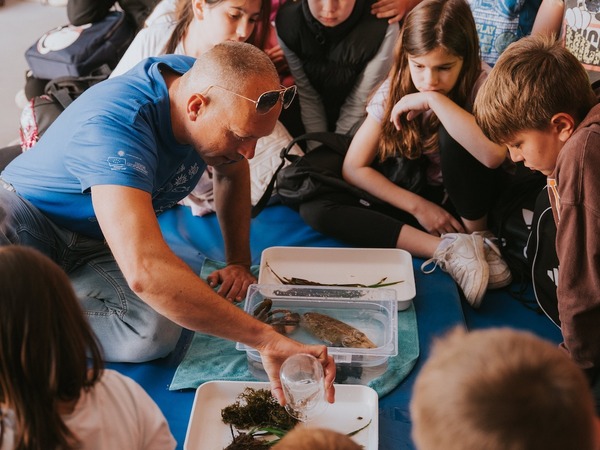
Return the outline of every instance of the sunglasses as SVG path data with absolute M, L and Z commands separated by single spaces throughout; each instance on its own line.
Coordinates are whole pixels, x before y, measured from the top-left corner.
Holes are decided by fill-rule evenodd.
M 268 91 L 261 94 L 256 101 L 240 94 L 218 85 L 210 85 L 205 91 L 205 95 L 213 86 L 231 93 L 237 96 L 245 99 L 255 104 L 257 113 L 261 115 L 269 113 L 281 98 L 283 108 L 286 109 L 290 106 L 296 94 L 297 89 L 295 85 L 288 87 L 283 87 L 279 90 Z

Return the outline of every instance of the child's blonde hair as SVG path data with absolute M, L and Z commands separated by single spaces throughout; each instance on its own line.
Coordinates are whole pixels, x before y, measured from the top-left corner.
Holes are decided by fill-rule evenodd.
M 319 428 L 310 428 L 298 426 L 285 435 L 280 442 L 273 446 L 273 450 L 361 450 L 362 448 L 348 436 L 329 429 Z
M 507 143 L 517 133 L 528 130 L 546 130 L 550 125 L 551 118 L 558 113 L 566 113 L 572 116 L 578 124 L 598 101 L 592 89 L 586 70 L 576 58 L 552 36 L 538 35 L 523 38 L 509 45 L 502 54 L 475 99 L 474 113 L 477 123 L 488 138 L 497 143 Z
M 401 33 L 395 48 L 394 61 L 389 77 L 390 87 L 385 111 L 379 150 L 380 160 L 399 155 L 412 159 L 418 158 L 423 153 L 437 149 L 437 129 L 440 123 L 433 114 L 429 123 L 423 125 L 420 120 L 407 121 L 405 117 L 401 117 L 401 129 L 397 130 L 388 119 L 396 102 L 406 95 L 417 91 L 412 81 L 408 64 L 409 56 L 422 56 L 438 48 L 442 48 L 451 54 L 459 57 L 464 61 L 457 83 L 448 95 L 454 102 L 463 107 L 481 71 L 481 62 L 478 37 L 475 24 L 469 4 L 464 0 L 424 0 L 412 10 L 405 18 Z
M 537 337 L 531 333 L 502 328 L 468 332 L 456 330 L 434 344 L 431 355 L 424 365 L 415 383 L 410 409 L 413 422 L 413 438 L 419 450 L 563 450 L 567 449 L 590 450 L 594 448 L 595 414 L 593 399 L 585 375 L 568 356 L 556 346 Z

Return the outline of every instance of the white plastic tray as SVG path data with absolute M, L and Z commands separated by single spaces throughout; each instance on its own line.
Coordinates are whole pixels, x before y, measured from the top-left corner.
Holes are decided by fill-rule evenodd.
M 237 396 L 243 392 L 246 387 L 251 387 L 257 389 L 269 389 L 269 383 L 258 382 L 212 381 L 203 384 L 197 389 L 192 409 L 184 444 L 184 450 L 221 450 L 231 443 L 232 439 L 230 427 L 221 421 L 221 409 L 235 402 Z M 303 426 L 328 428 L 346 434 L 358 429 L 364 426 L 371 421 L 369 426 L 351 438 L 368 450 L 378 450 L 378 397 L 376 392 L 370 387 L 359 385 L 336 385 L 336 402 L 328 405 L 324 412 L 316 419 L 314 424 L 309 423 Z
M 406 251 L 399 249 L 341 248 L 297 247 L 269 247 L 262 252 L 258 280 L 258 284 L 279 284 L 280 282 L 266 265 L 267 263 L 279 276 L 288 278 L 295 277 L 321 283 L 356 283 L 371 285 L 380 281 L 383 277 L 387 277 L 386 282 L 403 281 L 387 288 L 396 290 L 399 311 L 403 310 L 408 308 L 416 294 L 415 282 L 411 255 Z

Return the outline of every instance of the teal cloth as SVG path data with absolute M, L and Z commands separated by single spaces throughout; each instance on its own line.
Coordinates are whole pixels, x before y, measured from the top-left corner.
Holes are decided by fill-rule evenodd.
M 254 381 L 258 380 L 248 371 L 246 352 L 237 350 L 234 342 L 201 333 L 195 333 L 186 354 L 176 370 L 168 390 L 175 390 L 195 388 L 206 382 L 216 380 L 241 381 Z M 381 398 L 397 386 L 412 370 L 419 356 L 419 346 L 416 316 L 414 306 L 411 307 L 398 313 L 398 355 L 389 358 L 387 370 L 380 376 L 371 380 L 368 385 L 374 389 Z M 200 275 L 203 279 L 214 270 L 222 267 L 223 263 L 206 259 Z

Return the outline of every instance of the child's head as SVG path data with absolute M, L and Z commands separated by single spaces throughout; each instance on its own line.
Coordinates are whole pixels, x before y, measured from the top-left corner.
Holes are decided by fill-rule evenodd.
M 478 124 L 489 139 L 497 143 L 507 145 L 514 161 L 524 160 L 526 165 L 547 175 L 553 171 L 558 153 L 562 146 L 589 111 L 597 102 L 586 71 L 579 61 L 558 41 L 548 36 L 531 36 L 516 41 L 503 52 L 476 98 L 474 112 Z
M 363 447 L 360 446 L 349 437 L 333 430 L 320 428 L 309 428 L 301 426 L 297 426 L 283 437 L 277 444 L 273 446 L 273 450 L 359 450 Z
M 466 0 L 424 0 L 407 14 L 395 50 L 394 62 L 390 74 L 390 88 L 385 117 L 389 117 L 394 104 L 407 94 L 423 91 L 435 90 L 451 98 L 454 102 L 463 108 L 481 72 L 481 62 L 477 31 L 470 7 Z M 409 157 L 418 157 L 424 149 L 432 150 L 437 144 L 437 132 L 427 143 L 423 144 L 423 136 L 430 135 L 432 130 L 423 130 L 420 120 L 408 121 L 402 116 L 402 130 L 397 131 L 392 123 L 384 121 L 380 157 L 384 158 L 399 153 Z M 437 121 L 434 117 L 429 125 L 435 132 Z
M 325 27 L 335 27 L 345 22 L 351 15 L 357 2 L 363 3 L 363 0 L 306 0 L 311 14 L 319 23 Z
M 165 53 L 173 53 L 181 40 L 191 32 L 192 39 L 201 41 L 197 47 L 207 50 L 217 44 L 228 40 L 248 42 L 262 49 L 266 44 L 269 32 L 269 19 L 271 8 L 271 0 L 178 0 L 175 16 L 176 20 L 176 26 L 165 48 Z
M 433 90 L 442 90 L 445 95 L 449 95 L 458 103 L 462 103 L 469 93 L 481 70 L 481 64 L 478 37 L 474 20 L 468 3 L 464 0 L 424 0 L 407 15 L 395 51 L 395 67 L 406 92 Z M 455 88 L 457 97 L 451 95 Z
M 505 328 L 467 332 L 457 329 L 434 344 L 431 355 L 424 365 L 416 380 L 410 407 L 413 424 L 413 438 L 418 450 L 498 450 L 502 449 L 525 450 L 562 450 L 567 449 L 590 450 L 596 448 L 596 423 L 593 400 L 585 375 L 571 359 L 556 346 L 529 333 Z
M 29 442 L 29 448 L 35 449 L 63 447 L 69 435 L 57 411 L 57 401 L 69 402 L 78 399 L 81 391 L 93 385 L 101 374 L 102 362 L 100 351 L 67 276 L 57 264 L 36 250 L 19 246 L 0 247 L 0 284 L 2 291 L 0 298 L 0 405 L 13 409 L 16 419 L 16 443 Z M 88 371 L 88 354 L 91 358 L 91 369 Z

